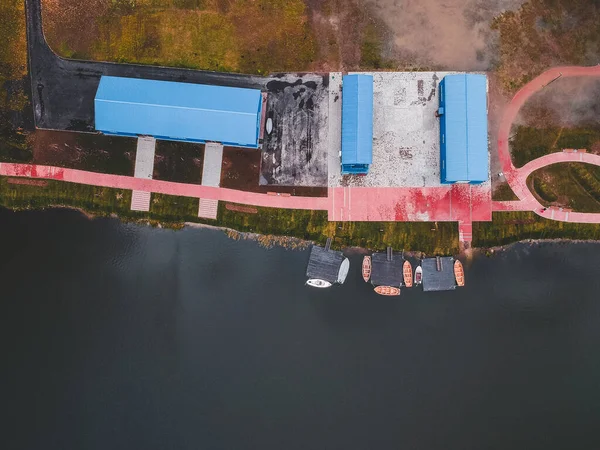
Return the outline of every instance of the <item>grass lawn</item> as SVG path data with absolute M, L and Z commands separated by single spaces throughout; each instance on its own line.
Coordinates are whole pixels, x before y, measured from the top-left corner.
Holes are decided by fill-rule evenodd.
M 585 0 L 529 0 L 523 4 L 519 10 L 505 12 L 493 20 L 492 29 L 499 32 L 499 61 L 495 69 L 505 92 L 510 95 L 523 85 L 550 67 L 558 65 L 594 65 L 598 63 L 600 44 L 600 12 L 595 1 Z
M 546 128 L 538 128 L 522 126 L 517 126 L 513 128 L 510 143 L 512 159 L 516 167 L 521 167 L 532 160 L 550 153 L 561 151 L 566 148 L 580 148 L 589 150 L 594 144 L 600 142 L 600 128 L 562 128 L 558 127 Z
M 139 0 L 135 2 L 128 0 L 91 0 L 85 3 L 78 0 L 65 0 L 59 3 L 52 0 L 43 0 L 43 12 L 46 35 L 51 47 L 64 57 L 173 66 L 207 70 L 264 74 L 273 71 L 307 70 L 315 57 L 316 46 L 304 0 Z
M 527 181 L 529 187 L 545 206 L 553 205 L 567 207 L 579 212 L 585 212 L 600 213 L 600 168 L 592 165 L 580 163 L 562 163 L 546 167 L 532 173 Z
M 493 222 L 477 222 L 473 224 L 473 246 L 484 248 L 505 245 L 522 240 L 531 239 L 568 239 L 591 240 L 600 240 L 600 225 L 594 224 L 582 224 L 558 222 L 542 218 L 531 212 L 493 212 Z
M 492 200 L 499 201 L 511 201 L 518 200 L 518 197 L 514 193 L 506 181 L 496 186 L 492 193 Z

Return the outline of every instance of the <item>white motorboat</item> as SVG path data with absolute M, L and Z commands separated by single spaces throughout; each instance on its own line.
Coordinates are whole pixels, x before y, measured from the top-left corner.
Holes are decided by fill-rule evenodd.
M 306 284 L 313 287 L 322 288 L 327 288 L 333 285 L 329 282 L 321 279 L 310 279 L 308 280 L 307 280 Z
M 273 123 L 272 118 L 269 117 L 266 122 L 266 124 L 265 128 L 268 135 L 270 135 L 273 129 Z

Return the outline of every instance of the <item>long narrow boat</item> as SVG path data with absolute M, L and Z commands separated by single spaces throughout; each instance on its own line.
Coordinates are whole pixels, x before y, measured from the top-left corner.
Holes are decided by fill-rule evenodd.
M 403 265 L 403 273 L 404 285 L 407 287 L 412 287 L 413 283 L 413 278 L 412 267 L 409 261 L 405 261 Z
M 454 264 L 454 271 L 456 282 L 458 286 L 464 286 L 465 282 L 464 275 L 464 271 L 463 266 L 460 260 L 456 260 Z
M 400 289 L 395 287 L 387 286 L 377 286 L 374 290 L 377 294 L 387 296 L 399 296 L 400 294 Z
M 369 256 L 364 256 L 362 266 L 362 276 L 365 282 L 368 282 L 370 278 L 371 274 L 371 270 L 372 266 L 371 261 L 371 257 Z
M 308 280 L 307 280 L 306 284 L 313 287 L 322 288 L 327 288 L 333 285 L 329 282 L 324 280 L 318 279 L 310 279 Z
M 422 267 L 420 266 L 418 266 L 415 271 L 415 276 L 414 281 L 415 285 L 420 285 L 422 282 Z

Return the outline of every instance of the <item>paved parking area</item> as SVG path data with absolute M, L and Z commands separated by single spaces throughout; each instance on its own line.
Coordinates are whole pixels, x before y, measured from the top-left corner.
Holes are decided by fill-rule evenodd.
M 263 151 L 261 163 L 261 185 L 298 186 L 327 186 L 328 118 L 329 105 L 328 88 L 329 75 L 305 74 L 301 75 L 287 74 L 267 82 L 266 87 L 268 93 L 266 117 L 272 119 L 273 129 L 270 134 L 264 133 Z
M 398 187 L 440 187 L 440 164 L 439 121 L 435 114 L 439 105 L 438 83 L 448 72 L 360 72 L 374 75 L 373 161 L 367 176 L 340 176 L 340 157 L 332 154 L 329 160 L 329 186 Z

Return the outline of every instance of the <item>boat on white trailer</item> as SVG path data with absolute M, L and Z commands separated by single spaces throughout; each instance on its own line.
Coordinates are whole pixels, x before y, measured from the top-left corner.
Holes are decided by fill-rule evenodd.
M 306 284 L 313 287 L 322 288 L 327 288 L 333 285 L 329 282 L 324 280 L 318 279 L 310 279 L 308 280 L 307 280 Z

